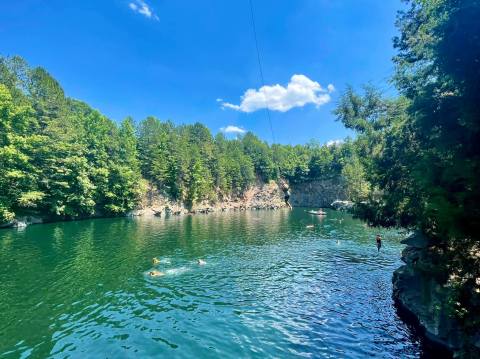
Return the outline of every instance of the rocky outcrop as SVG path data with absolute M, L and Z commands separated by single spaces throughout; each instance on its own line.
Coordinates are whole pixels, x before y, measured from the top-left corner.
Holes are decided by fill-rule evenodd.
M 299 183 L 291 185 L 291 202 L 293 206 L 304 207 L 328 207 L 336 200 L 344 201 L 348 200 L 343 180 L 340 178 L 333 178 L 326 180 L 318 180 Z
M 464 331 L 461 324 L 452 314 L 449 298 L 449 288 L 446 284 L 444 266 L 441 265 L 442 251 L 428 238 L 419 233 L 415 232 L 403 241 L 406 246 L 402 253 L 402 260 L 406 263 L 393 273 L 393 297 L 401 317 L 416 326 L 427 341 L 433 348 L 443 350 L 442 358 L 449 355 L 462 353 L 465 349 L 465 342 L 475 342 Z M 478 346 L 480 350 L 480 340 Z
M 29 215 L 27 216 L 19 216 L 15 218 L 15 219 L 11 221 L 6 223 L 0 224 L 0 228 L 24 228 L 32 224 L 37 224 L 44 223 L 44 220 L 39 216 L 33 216 Z
M 341 211 L 348 211 L 352 209 L 355 203 L 347 200 L 334 200 L 330 205 L 333 209 Z
M 141 216 L 155 216 L 160 217 L 174 215 L 179 215 L 201 213 L 208 213 L 220 211 L 239 211 L 246 210 L 277 209 L 285 207 L 282 191 L 276 182 L 262 183 L 260 181 L 249 189 L 241 197 L 224 197 L 221 201 L 213 202 L 206 201 L 195 204 L 190 208 L 180 202 L 171 200 L 168 196 L 160 191 L 154 186 L 148 184 L 147 189 L 137 208 L 127 213 L 126 216 L 132 217 Z M 0 223 L 0 228 L 23 228 L 31 224 L 42 223 L 61 220 L 61 219 L 52 217 L 37 215 L 29 215 L 27 216 L 19 216 L 10 222 L 6 223 Z M 103 216 L 97 213 L 95 215 L 87 218 L 96 218 Z
M 128 216 L 162 216 L 201 213 L 208 213 L 220 211 L 235 211 L 248 210 L 271 209 L 278 209 L 284 207 L 283 193 L 276 182 L 272 181 L 266 184 L 259 182 L 250 188 L 240 197 L 225 197 L 222 201 L 214 202 L 205 201 L 195 204 L 189 209 L 183 204 L 179 202 L 173 201 L 153 186 L 149 186 L 146 194 L 142 200 L 138 208 L 128 213 Z

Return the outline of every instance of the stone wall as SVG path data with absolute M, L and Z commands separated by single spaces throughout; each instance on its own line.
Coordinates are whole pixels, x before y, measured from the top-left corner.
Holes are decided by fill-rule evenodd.
M 295 207 L 328 207 L 336 200 L 348 200 L 345 190 L 344 182 L 339 178 L 333 178 L 335 179 L 310 181 L 291 185 L 291 197 L 290 202 Z

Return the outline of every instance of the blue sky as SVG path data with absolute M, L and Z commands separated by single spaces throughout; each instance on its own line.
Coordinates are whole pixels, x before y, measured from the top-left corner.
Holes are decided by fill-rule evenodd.
M 250 130 L 271 143 L 272 138 L 263 106 L 269 106 L 276 142 L 292 144 L 306 143 L 313 138 L 321 143 L 351 135 L 331 114 L 338 97 L 347 83 L 356 86 L 369 82 L 388 91 L 393 91 L 387 81 L 393 70 L 391 59 L 394 54 L 392 38 L 396 33 L 394 26 L 396 12 L 402 5 L 400 0 L 253 0 L 266 88 L 261 89 L 248 0 L 227 1 L 223 0 L 186 1 L 174 0 L 69 0 L 0 1 L 0 55 L 22 55 L 31 65 L 45 67 L 63 86 L 68 96 L 84 101 L 116 121 L 130 115 L 137 121 L 149 115 L 179 123 L 203 122 L 215 133 L 222 128 Z

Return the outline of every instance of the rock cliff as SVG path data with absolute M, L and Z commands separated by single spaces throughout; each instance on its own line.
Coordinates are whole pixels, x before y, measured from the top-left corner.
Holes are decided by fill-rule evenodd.
M 448 286 L 446 282 L 444 266 L 442 265 L 442 249 L 437 247 L 430 239 L 419 233 L 413 233 L 403 241 L 406 246 L 402 253 L 402 260 L 406 263 L 393 273 L 393 297 L 400 314 L 404 319 L 417 327 L 427 340 L 427 344 L 431 346 L 431 350 L 440 351 L 442 357 L 448 357 L 454 355 L 458 357 L 472 357 L 467 353 L 480 351 L 480 332 L 473 335 L 465 332 L 462 325 L 452 313 Z
M 283 194 L 277 183 L 272 181 L 268 183 L 258 183 L 246 191 L 241 197 L 231 198 L 223 198 L 223 200 L 214 203 L 206 201 L 195 204 L 191 209 L 187 209 L 185 205 L 179 202 L 173 201 L 152 186 L 149 187 L 145 196 L 137 209 L 129 213 L 130 216 L 154 215 L 158 216 L 171 215 L 178 215 L 190 213 L 207 213 L 221 211 L 239 211 L 243 210 L 276 209 L 284 207 Z
M 334 201 L 338 200 L 343 201 L 348 200 L 345 190 L 345 184 L 341 178 L 332 178 L 334 179 L 309 181 L 291 185 L 291 202 L 293 206 L 302 207 L 329 207 Z

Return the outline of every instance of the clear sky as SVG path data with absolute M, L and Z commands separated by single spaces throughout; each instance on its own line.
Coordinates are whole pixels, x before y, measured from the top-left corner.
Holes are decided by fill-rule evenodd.
M 392 39 L 396 32 L 394 25 L 396 12 L 403 5 L 397 0 L 253 0 L 258 37 L 266 87 L 262 90 L 251 22 L 249 0 L 144 0 L 22 0 L 18 1 L 0 1 L 0 55 L 21 55 L 33 66 L 44 66 L 62 85 L 67 95 L 84 101 L 114 120 L 120 120 L 129 115 L 138 120 L 150 115 L 180 123 L 203 122 L 215 133 L 222 128 L 235 132 L 238 128 L 252 131 L 268 142 L 272 140 L 264 107 L 269 106 L 276 140 L 282 143 L 299 144 L 314 139 L 322 143 L 351 134 L 331 115 L 338 97 L 347 83 L 356 86 L 369 82 L 387 91 L 392 91 L 387 81 L 393 70 L 391 59 L 394 54 Z

